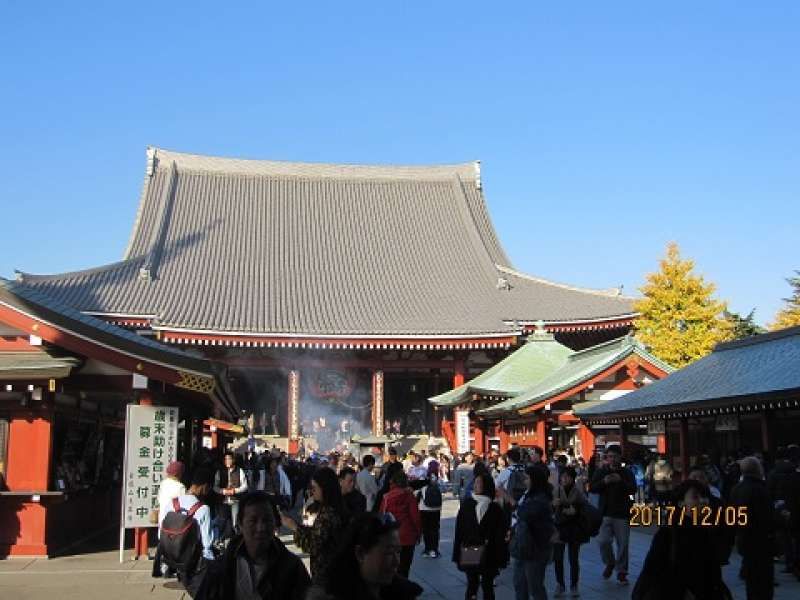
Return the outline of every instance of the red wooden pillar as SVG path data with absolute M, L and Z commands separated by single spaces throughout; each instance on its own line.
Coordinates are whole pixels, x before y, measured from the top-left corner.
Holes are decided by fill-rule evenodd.
M 464 360 L 460 359 L 455 361 L 454 366 L 453 388 L 456 388 L 464 384 L 465 378 L 465 367 Z
M 595 451 L 595 435 L 591 429 L 583 423 L 580 423 L 578 429 L 578 434 L 581 444 L 581 454 L 584 460 L 588 463 Z
M 296 369 L 291 369 L 288 374 L 287 395 L 287 417 L 288 451 L 289 454 L 297 454 L 299 447 L 299 410 L 300 388 L 300 372 Z
M 684 417 L 680 419 L 679 440 L 679 445 L 681 469 L 681 477 L 683 481 L 687 478 L 689 469 L 688 428 L 688 419 Z
M 384 433 L 384 372 L 381 370 L 374 370 L 372 380 L 372 434 L 375 436 L 382 436 Z
M 482 456 L 485 452 L 485 442 L 486 436 L 483 423 L 479 420 L 476 420 L 474 423 L 473 438 L 474 436 L 474 450 L 476 454 Z
M 509 434 L 504 421 L 500 421 L 499 426 L 499 433 L 500 453 L 503 454 L 507 452 L 510 446 L 509 441 Z
M 48 490 L 51 459 L 52 435 L 52 413 L 48 410 L 43 410 L 33 414 L 19 415 L 12 417 L 9 427 L 7 457 L 7 484 L 10 491 L 26 491 L 39 492 Z M 0 550 L 7 550 L 9 555 L 26 556 L 47 556 L 46 508 L 40 503 L 27 498 L 19 503 L 16 513 L 17 523 L 12 527 L 4 527 L 4 531 L 0 534 Z M 11 504 L 5 504 L 3 508 L 8 508 Z
M 543 416 L 539 416 L 537 420 L 535 427 L 535 444 L 543 449 L 544 454 L 543 458 L 546 458 L 547 452 L 547 444 L 546 433 L 545 420 Z

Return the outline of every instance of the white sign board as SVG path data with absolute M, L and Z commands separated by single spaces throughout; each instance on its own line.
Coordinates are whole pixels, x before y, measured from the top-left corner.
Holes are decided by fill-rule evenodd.
M 178 407 L 128 405 L 126 416 L 126 440 L 124 466 L 123 509 L 123 520 L 124 528 L 140 528 L 157 526 L 151 520 L 151 512 L 158 512 L 158 496 L 159 486 L 166 473 L 167 464 L 177 459 L 177 451 Z
M 457 447 L 456 451 L 460 454 L 467 453 L 470 449 L 470 432 L 469 411 L 465 410 L 454 410 L 456 433 L 456 441 Z

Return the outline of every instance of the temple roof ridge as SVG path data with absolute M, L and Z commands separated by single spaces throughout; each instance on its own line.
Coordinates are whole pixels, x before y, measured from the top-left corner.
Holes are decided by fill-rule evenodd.
M 178 169 L 193 171 L 203 171 L 228 175 L 238 174 L 245 175 L 314 178 L 357 179 L 390 179 L 445 180 L 457 176 L 462 179 L 474 181 L 480 187 L 479 161 L 472 161 L 456 163 L 403 165 L 392 164 L 341 163 L 284 161 L 216 156 L 182 152 L 148 146 L 148 161 L 152 160 L 152 167 L 148 167 L 149 172 L 162 168 L 168 168 L 173 161 Z

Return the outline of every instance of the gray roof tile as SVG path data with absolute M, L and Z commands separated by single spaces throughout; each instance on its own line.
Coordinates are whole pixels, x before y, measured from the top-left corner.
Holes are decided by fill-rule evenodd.
M 583 417 L 601 417 L 642 412 L 654 412 L 676 410 L 683 406 L 722 401 L 735 398 L 743 399 L 760 395 L 789 390 L 800 391 L 800 326 L 721 345 L 712 353 L 656 382 L 619 398 L 598 405 L 575 410 Z
M 328 335 L 478 335 L 509 333 L 513 319 L 559 321 L 606 318 L 631 314 L 631 300 L 611 293 L 587 291 L 551 283 L 514 272 L 498 240 L 475 178 L 476 164 L 413 167 L 312 164 L 213 158 L 154 149 L 154 168 L 145 183 L 134 229 L 123 261 L 91 270 L 47 276 L 20 274 L 24 284 L 83 311 L 153 317 L 157 326 L 226 333 Z M 500 276 L 510 281 L 511 290 L 497 289 Z

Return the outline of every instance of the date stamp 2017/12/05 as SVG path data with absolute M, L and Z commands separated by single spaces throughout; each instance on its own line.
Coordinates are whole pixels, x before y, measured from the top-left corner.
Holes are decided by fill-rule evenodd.
M 687 525 L 711 527 L 718 526 L 733 526 L 744 527 L 748 521 L 747 506 L 712 507 L 707 505 L 692 507 L 668 505 L 659 506 L 635 505 L 630 510 L 630 517 L 629 522 L 631 527 L 643 527 L 669 525 Z

